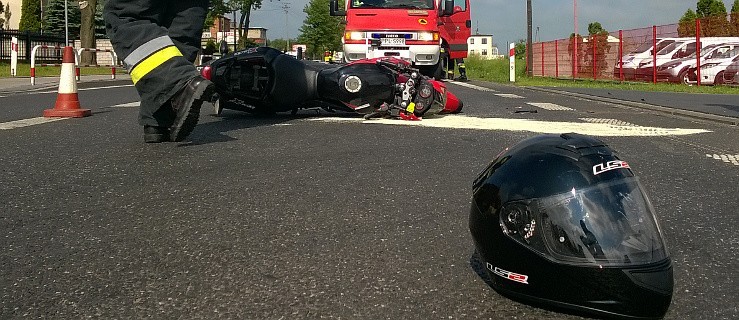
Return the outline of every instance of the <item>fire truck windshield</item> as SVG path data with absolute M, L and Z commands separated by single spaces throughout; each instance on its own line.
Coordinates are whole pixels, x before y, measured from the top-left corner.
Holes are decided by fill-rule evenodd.
M 351 8 L 396 8 L 419 9 L 434 9 L 433 0 L 351 0 Z

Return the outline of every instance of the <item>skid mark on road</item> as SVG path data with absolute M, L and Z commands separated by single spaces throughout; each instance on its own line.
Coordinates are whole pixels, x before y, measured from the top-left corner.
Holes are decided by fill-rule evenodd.
M 527 104 L 543 109 L 551 111 L 570 111 L 574 110 L 574 109 L 567 107 L 562 106 L 552 103 L 545 103 L 529 102 Z
M 431 117 L 418 121 L 403 121 L 395 119 L 384 119 L 366 120 L 355 118 L 333 118 L 329 117 L 308 119 L 308 121 L 315 121 L 333 123 L 359 122 L 366 124 L 396 125 L 443 128 L 466 129 L 500 131 L 525 131 L 539 133 L 547 133 L 556 134 L 572 132 L 596 136 L 665 136 L 686 135 L 712 132 L 702 129 L 664 128 L 656 127 L 623 126 L 601 123 L 564 122 L 519 119 L 491 118 L 483 118 L 463 116 L 445 116 L 443 117 Z
M 0 130 L 6 130 L 25 127 L 57 121 L 66 119 L 70 118 L 57 118 L 35 117 L 37 118 L 32 118 L 13 121 L 2 123 L 0 123 Z

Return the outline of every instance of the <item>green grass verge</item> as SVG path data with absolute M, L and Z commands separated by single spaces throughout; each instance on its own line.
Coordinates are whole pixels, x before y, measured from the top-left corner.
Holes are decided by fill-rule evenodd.
M 660 83 L 624 82 L 604 80 L 570 79 L 560 79 L 541 77 L 529 77 L 525 75 L 525 62 L 522 60 L 517 60 L 516 65 L 516 81 L 513 85 L 525 86 L 568 87 L 595 88 L 609 88 L 626 90 L 672 92 L 700 93 L 717 94 L 739 94 L 739 87 L 735 86 L 691 86 L 682 84 Z M 481 59 L 478 57 L 471 57 L 465 60 L 468 77 L 474 79 L 500 83 L 509 83 L 509 59 L 487 60 Z
M 80 70 L 81 75 L 111 75 L 111 67 L 82 67 Z M 61 67 L 40 67 L 36 67 L 36 77 L 58 76 L 60 75 Z M 17 77 L 30 77 L 30 64 L 18 64 Z M 5 78 L 10 77 L 10 63 L 4 62 L 0 64 L 0 78 Z M 122 68 L 118 67 L 115 73 L 122 73 L 126 71 Z

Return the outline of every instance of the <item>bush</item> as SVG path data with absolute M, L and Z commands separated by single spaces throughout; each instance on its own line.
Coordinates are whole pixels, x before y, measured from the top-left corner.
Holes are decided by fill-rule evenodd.
M 468 73 L 468 77 L 487 81 L 498 82 L 509 82 L 509 58 L 488 60 L 472 54 L 469 58 L 465 59 L 465 65 Z M 516 78 L 525 77 L 525 59 L 516 59 Z
M 216 44 L 213 39 L 208 39 L 208 41 L 207 41 L 204 49 L 203 50 L 203 54 L 206 55 L 212 55 L 217 51 L 217 47 Z

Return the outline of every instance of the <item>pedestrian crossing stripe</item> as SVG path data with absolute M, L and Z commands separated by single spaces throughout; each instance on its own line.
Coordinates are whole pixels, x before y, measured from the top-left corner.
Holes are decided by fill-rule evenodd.
M 567 107 L 562 106 L 552 103 L 544 103 L 530 102 L 526 104 L 528 104 L 542 109 L 553 111 L 570 111 L 574 110 L 574 109 Z
M 739 166 L 739 154 L 735 155 L 725 154 L 706 154 L 707 158 L 712 158 L 716 160 L 720 160 L 726 163 L 731 163 L 736 166 Z
M 524 97 L 514 94 L 496 94 L 497 96 L 505 98 L 523 99 Z
M 616 119 L 593 118 L 592 118 L 580 118 L 580 120 L 592 123 L 598 123 L 614 125 L 623 126 L 637 126 L 637 125 L 627 122 Z

